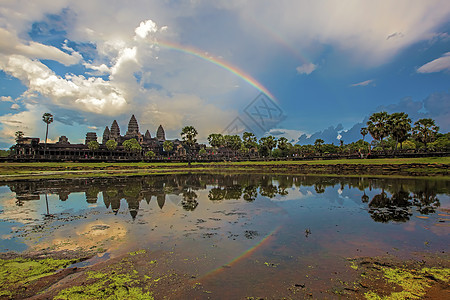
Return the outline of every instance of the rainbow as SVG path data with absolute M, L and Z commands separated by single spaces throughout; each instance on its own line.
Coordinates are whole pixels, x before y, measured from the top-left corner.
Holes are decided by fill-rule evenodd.
M 184 46 L 173 42 L 163 41 L 157 41 L 156 45 L 169 49 L 185 53 L 199 58 L 214 64 L 234 74 L 242 79 L 251 85 L 264 94 L 272 100 L 277 102 L 275 96 L 266 88 L 254 78 L 238 68 L 225 61 L 221 59 L 208 54 L 197 49 L 191 46 Z
M 269 242 L 271 237 L 279 231 L 282 226 L 280 225 L 270 232 L 262 239 L 256 244 L 252 247 L 248 249 L 225 265 L 215 269 L 209 272 L 202 276 L 202 279 L 207 278 L 205 277 L 213 276 L 219 273 L 229 267 L 231 267 L 240 261 L 251 256 L 257 249 L 266 244 Z

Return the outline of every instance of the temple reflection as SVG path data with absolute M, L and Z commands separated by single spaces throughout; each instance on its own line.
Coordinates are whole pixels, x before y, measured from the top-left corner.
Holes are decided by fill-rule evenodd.
M 448 181 L 438 180 L 394 179 L 330 177 L 317 177 L 302 175 L 297 176 L 291 175 L 221 174 L 175 174 L 169 175 L 114 178 L 106 178 L 36 181 L 16 182 L 8 183 L 9 188 L 16 193 L 16 205 L 20 206 L 29 201 L 39 200 L 42 194 L 57 194 L 60 201 L 67 201 L 71 193 L 84 193 L 86 202 L 93 205 L 98 203 L 99 199 L 103 199 L 103 205 L 114 214 L 118 213 L 124 200 L 133 221 L 138 216 L 141 202 L 151 203 L 152 198 L 156 198 L 156 205 L 162 210 L 166 204 L 167 195 L 174 195 L 180 199 L 178 203 L 185 211 L 194 211 L 199 205 L 198 192 L 204 190 L 208 191 L 207 198 L 211 201 L 241 200 L 252 202 L 261 197 L 271 198 L 288 196 L 291 189 L 297 190 L 306 189 L 312 193 L 321 194 L 328 193 L 329 188 L 339 195 L 347 189 L 357 189 L 361 194 L 354 200 L 367 206 L 367 210 L 373 220 L 377 222 L 404 222 L 409 220 L 413 213 L 413 209 L 422 214 L 434 213 L 440 204 L 437 194 L 448 194 L 449 188 Z M 343 200 L 335 196 L 331 201 L 341 203 Z

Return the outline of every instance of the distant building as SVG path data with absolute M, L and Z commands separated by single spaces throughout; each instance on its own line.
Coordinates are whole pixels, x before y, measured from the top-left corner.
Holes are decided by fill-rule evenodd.
M 98 150 L 92 151 L 86 145 L 91 141 L 98 141 L 97 132 L 87 132 L 85 138 L 85 144 L 71 144 L 66 136 L 61 136 L 57 143 L 40 143 L 40 138 L 24 137 L 18 139 L 17 143 L 14 147 L 14 157 L 33 160 L 43 159 L 58 160 L 78 160 L 86 159 L 109 160 L 126 160 L 144 158 L 147 151 L 152 151 L 158 157 L 168 157 L 169 155 L 175 158 L 182 158 L 186 157 L 187 153 L 184 143 L 177 139 L 170 140 L 173 144 L 173 150 L 169 153 L 164 152 L 163 145 L 166 140 L 164 128 L 160 124 L 157 130 L 155 137 L 152 137 L 149 130 L 145 130 L 145 134 L 140 133 L 139 128 L 139 123 L 133 114 L 128 123 L 128 127 L 125 135 L 120 135 L 120 127 L 116 120 L 113 121 L 110 127 L 106 126 L 103 132 L 101 144 Z M 140 153 L 128 153 L 122 146 L 123 142 L 132 139 L 136 139 L 143 149 Z M 106 144 L 110 139 L 118 143 L 116 149 L 107 149 Z M 192 152 L 198 152 L 201 147 L 197 143 Z

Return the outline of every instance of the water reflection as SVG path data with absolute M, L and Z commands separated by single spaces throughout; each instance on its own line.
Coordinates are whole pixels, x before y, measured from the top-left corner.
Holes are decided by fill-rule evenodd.
M 145 177 L 84 179 L 41 181 L 13 182 L 8 184 L 9 188 L 16 193 L 16 205 L 21 206 L 27 201 L 40 200 L 39 194 L 57 194 L 60 201 L 67 201 L 71 193 L 84 193 L 87 204 L 96 204 L 101 198 L 106 208 L 117 214 L 121 207 L 121 200 L 125 199 L 131 216 L 134 220 L 138 214 L 141 201 L 148 203 L 155 197 L 160 210 L 164 207 L 167 195 L 178 195 L 181 200 L 180 205 L 187 211 L 194 211 L 199 205 L 197 191 L 208 190 L 208 200 L 217 201 L 240 199 L 250 202 L 254 201 L 260 196 L 271 198 L 282 198 L 289 195 L 290 190 L 312 187 L 317 196 L 325 194 L 328 188 L 338 188 L 338 193 L 342 194 L 345 189 L 356 189 L 363 192 L 360 202 L 367 205 L 367 210 L 374 221 L 379 222 L 406 222 L 411 218 L 413 208 L 421 214 L 433 214 L 440 204 L 437 194 L 448 194 L 450 182 L 443 180 L 389 179 L 296 176 L 284 175 L 254 175 L 248 174 L 236 175 L 186 174 L 184 175 L 168 175 Z

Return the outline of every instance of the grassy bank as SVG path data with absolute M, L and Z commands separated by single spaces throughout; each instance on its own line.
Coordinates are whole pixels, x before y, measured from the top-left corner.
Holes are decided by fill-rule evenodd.
M 450 157 L 429 157 L 427 158 L 400 158 L 378 159 L 352 159 L 330 160 L 294 161 L 223 162 L 201 163 L 194 163 L 190 166 L 186 163 L 148 163 L 144 162 L 134 163 L 77 163 L 69 162 L 21 163 L 0 163 L 0 181 L 17 180 L 36 178 L 62 178 L 85 177 L 125 176 L 192 172 L 257 172 L 303 174 L 357 175 L 374 175 L 425 176 L 447 176 L 450 165 Z

